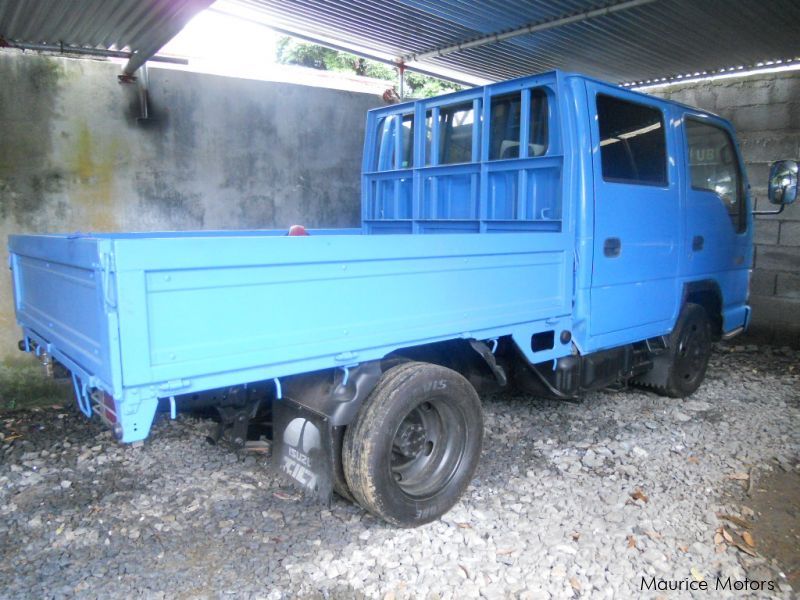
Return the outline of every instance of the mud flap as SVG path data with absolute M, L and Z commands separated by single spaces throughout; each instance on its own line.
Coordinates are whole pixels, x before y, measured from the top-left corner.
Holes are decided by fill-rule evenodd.
M 295 402 L 288 398 L 284 398 L 273 403 L 274 438 L 273 443 L 273 466 L 303 491 L 317 496 L 323 503 L 330 504 L 332 496 L 334 471 L 334 438 L 329 418 Z

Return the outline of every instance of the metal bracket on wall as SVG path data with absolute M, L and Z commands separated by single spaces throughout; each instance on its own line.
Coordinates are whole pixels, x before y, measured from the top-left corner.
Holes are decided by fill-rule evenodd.
M 148 86 L 149 88 L 149 74 L 147 65 L 145 62 L 137 72 L 139 76 L 125 73 L 118 75 L 118 80 L 120 84 L 138 84 L 139 114 L 137 118 L 138 123 L 146 122 L 150 120 L 149 100 Z

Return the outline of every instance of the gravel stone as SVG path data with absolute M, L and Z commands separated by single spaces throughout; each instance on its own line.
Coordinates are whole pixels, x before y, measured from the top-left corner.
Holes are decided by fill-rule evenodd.
M 684 401 L 661 397 L 642 389 L 593 392 L 576 404 L 507 393 L 483 397 L 486 422 L 483 456 L 475 478 L 458 504 L 439 521 L 411 531 L 393 528 L 338 497 L 329 508 L 300 495 L 269 466 L 269 457 L 236 453 L 224 444 L 210 445 L 204 439 L 215 423 L 181 413 L 175 422 L 160 413 L 150 438 L 137 448 L 117 444 L 108 430 L 69 408 L 0 414 L 0 597 L 5 598 L 139 597 L 148 598 L 318 598 L 439 599 L 482 598 L 554 599 L 639 597 L 642 576 L 686 580 L 694 568 L 706 577 L 765 578 L 775 571 L 732 548 L 717 554 L 713 540 L 720 512 L 744 514 L 728 500 L 744 486 L 730 474 L 793 466 L 800 451 L 800 351 L 720 344 L 712 357 L 706 382 L 695 395 Z M 796 593 L 782 581 L 776 592 L 754 592 L 747 597 L 790 598 Z M 630 496 L 638 489 L 648 501 Z
M 691 400 L 683 403 L 682 407 L 686 410 L 695 412 L 706 411 L 710 410 L 713 406 L 709 403 L 704 401 Z

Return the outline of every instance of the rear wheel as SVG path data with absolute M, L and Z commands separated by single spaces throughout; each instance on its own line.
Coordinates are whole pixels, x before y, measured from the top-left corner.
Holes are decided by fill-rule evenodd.
M 356 501 L 367 510 L 393 524 L 408 527 L 420 525 L 436 519 L 449 510 L 458 500 L 473 476 L 480 454 L 483 430 L 482 412 L 478 396 L 471 384 L 455 371 L 436 365 L 413 362 L 394 367 L 385 373 L 361 409 L 355 422 L 346 430 L 343 448 L 343 468 L 349 489 Z
M 334 467 L 332 485 L 333 483 L 333 491 L 346 500 L 353 502 L 355 501 L 350 491 L 345 478 L 342 463 L 342 456 L 343 436 L 341 433 L 340 436 L 334 439 L 334 443 L 338 445 L 334 458 Z

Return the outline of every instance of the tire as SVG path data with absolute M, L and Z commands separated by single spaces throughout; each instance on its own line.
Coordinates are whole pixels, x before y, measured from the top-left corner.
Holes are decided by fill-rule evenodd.
M 705 376 L 711 352 L 712 342 L 712 335 L 710 319 L 705 309 L 697 304 L 687 303 L 682 310 L 669 340 L 669 346 L 665 354 L 655 357 L 653 370 L 639 378 L 639 382 L 651 387 L 663 395 L 678 398 L 689 396 L 699 388 Z
M 452 370 L 428 363 L 410 362 L 392 368 L 383 375 L 359 412 L 354 423 L 346 429 L 343 447 L 343 468 L 349 490 L 358 503 L 371 513 L 396 526 L 413 527 L 433 521 L 447 512 L 458 500 L 471 480 L 479 460 L 483 434 L 483 416 L 479 398 L 474 388 L 464 377 Z
M 334 457 L 334 468 L 332 481 L 333 487 L 333 491 L 342 498 L 350 502 L 356 502 L 350 491 L 346 480 L 344 474 L 342 463 L 342 451 L 344 435 L 340 433 L 340 436 L 334 439 L 335 448 L 337 448 Z

